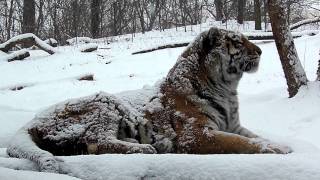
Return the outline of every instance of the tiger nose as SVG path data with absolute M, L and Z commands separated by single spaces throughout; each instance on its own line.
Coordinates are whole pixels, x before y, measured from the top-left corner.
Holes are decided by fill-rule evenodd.
M 260 57 L 261 53 L 262 55 L 262 50 L 257 46 L 256 47 L 256 51 Z

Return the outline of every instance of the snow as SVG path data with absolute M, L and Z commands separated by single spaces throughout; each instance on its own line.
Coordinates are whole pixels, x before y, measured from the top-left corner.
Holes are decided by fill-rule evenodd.
M 70 45 L 80 44 L 93 42 L 93 39 L 92 39 L 88 37 L 74 37 L 76 38 L 72 38 L 65 41 Z
M 42 179 L 51 180 L 61 179 L 66 180 L 79 180 L 78 178 L 72 177 L 65 175 L 61 175 L 49 173 L 45 173 L 39 172 L 39 173 L 27 171 L 15 170 L 4 168 L 0 167 L 0 179 L 5 180 L 44 180 Z
M 320 82 L 314 82 L 319 58 L 320 35 L 314 36 L 304 36 L 295 40 L 299 57 L 309 79 L 308 86 L 302 88 L 296 97 L 289 99 L 286 89 L 286 82 L 281 67 L 276 48 L 274 43 L 258 44 L 263 52 L 260 67 L 257 73 L 245 75 L 239 85 L 240 119 L 242 125 L 262 136 L 276 142 L 290 146 L 295 151 L 287 155 L 178 155 L 173 154 L 157 155 L 112 155 L 59 157 L 64 161 L 63 166 L 67 174 L 83 179 L 139 179 L 143 177 L 153 179 L 180 179 L 184 178 L 195 179 L 280 179 L 318 180 L 320 176 L 319 162 L 320 158 L 319 148 L 320 126 Z M 90 95 L 97 92 L 104 91 L 110 93 L 117 93 L 151 86 L 164 77 L 175 63 L 178 57 L 184 48 L 166 49 L 144 54 L 130 55 L 135 51 L 166 44 L 190 41 L 201 31 L 205 30 L 206 26 L 194 26 L 192 31 L 184 32 L 182 28 L 177 32 L 173 30 L 147 32 L 145 35 L 137 34 L 132 40 L 130 35 L 109 38 L 108 45 L 105 39 L 96 40 L 99 47 L 97 51 L 90 53 L 80 53 L 78 47 L 68 46 L 55 48 L 59 53 L 51 55 L 39 50 L 30 50 L 31 56 L 24 61 L 10 62 L 0 61 L 0 179 L 70 179 L 70 176 L 46 173 L 33 172 L 38 168 L 29 161 L 20 159 L 8 158 L 5 153 L 5 149 L 14 133 L 32 119 L 36 113 L 56 103 L 69 99 Z M 78 81 L 77 78 L 85 74 L 94 74 L 95 81 Z M 27 85 L 23 90 L 13 91 L 9 87 L 15 87 L 21 85 Z M 34 170 L 30 171 L 12 170 L 12 169 Z

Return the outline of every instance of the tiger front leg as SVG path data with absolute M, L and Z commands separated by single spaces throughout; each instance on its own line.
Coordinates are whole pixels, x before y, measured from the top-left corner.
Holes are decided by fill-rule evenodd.
M 183 146 L 178 146 L 178 151 L 183 153 L 202 154 L 229 154 L 233 153 L 242 154 L 247 154 L 274 153 L 285 154 L 291 151 L 288 149 L 283 149 L 278 146 L 275 146 L 271 144 L 266 144 L 261 141 L 259 141 L 255 138 L 250 138 L 236 134 L 221 131 L 213 130 L 209 130 L 199 129 L 194 135 L 194 140 L 189 143 L 182 142 Z
M 239 125 L 239 126 L 232 132 L 241 136 L 246 136 L 244 137 L 250 138 L 251 142 L 258 144 L 263 147 L 263 152 L 266 153 L 271 153 L 286 154 L 292 152 L 291 148 L 287 146 L 282 145 L 272 142 L 257 135 L 246 128 L 243 127 Z

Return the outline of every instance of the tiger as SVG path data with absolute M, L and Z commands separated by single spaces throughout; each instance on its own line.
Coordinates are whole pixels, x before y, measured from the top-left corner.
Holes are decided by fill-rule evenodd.
M 194 39 L 182 53 L 165 78 L 153 86 L 137 90 L 113 94 L 101 92 L 85 97 L 69 100 L 59 103 L 36 115 L 33 120 L 19 130 L 7 149 L 8 156 L 29 159 L 37 163 L 40 171 L 61 173 L 62 171 L 58 164 L 63 163 L 56 156 L 64 155 L 121 153 L 125 154 L 138 153 L 154 154 L 171 153 L 196 154 L 221 154 L 236 153 L 240 154 L 267 153 L 286 154 L 292 152 L 290 147 L 274 143 L 255 134 L 241 125 L 239 119 L 239 106 L 237 88 L 240 80 L 244 73 L 255 73 L 258 69 L 262 52 L 260 48 L 251 42 L 241 33 L 213 27 L 203 32 Z

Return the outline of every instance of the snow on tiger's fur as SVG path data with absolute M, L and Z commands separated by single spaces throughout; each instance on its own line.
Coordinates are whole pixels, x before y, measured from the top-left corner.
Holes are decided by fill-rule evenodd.
M 70 100 L 60 103 L 39 114 L 17 133 L 7 151 L 10 156 L 29 159 L 37 163 L 41 171 L 56 172 L 64 172 L 59 167 L 59 161 L 54 155 L 94 154 L 115 153 L 179 153 L 202 154 L 227 153 L 290 153 L 290 148 L 272 143 L 256 135 L 240 125 L 238 111 L 237 85 L 244 72 L 255 72 L 258 68 L 261 50 L 239 33 L 215 28 L 211 29 L 200 34 L 186 49 L 181 55 L 165 79 L 153 87 L 149 87 L 135 91 L 131 91 L 113 95 L 102 92 L 83 98 Z

